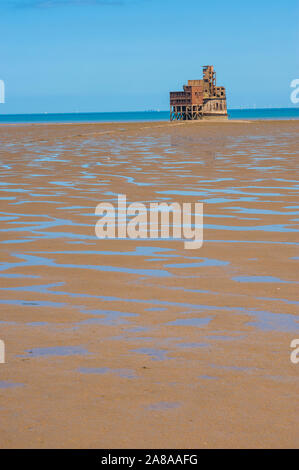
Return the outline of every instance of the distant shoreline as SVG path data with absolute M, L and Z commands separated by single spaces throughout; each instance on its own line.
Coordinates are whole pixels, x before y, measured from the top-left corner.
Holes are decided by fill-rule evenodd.
M 105 123 L 150 122 L 169 121 L 169 111 L 137 111 L 135 112 L 104 112 L 98 113 L 94 112 L 90 113 L 47 113 L 25 114 L 0 114 L 0 124 L 19 123 L 62 123 L 66 124 L 70 123 Z M 229 121 L 242 120 L 290 120 L 299 119 L 299 107 L 297 108 L 271 108 L 249 109 L 228 109 Z
M 235 125 L 242 124 L 280 124 L 295 123 L 299 121 L 299 118 L 284 119 L 240 119 L 216 120 L 173 121 L 171 122 L 166 120 L 160 121 L 112 121 L 90 122 L 86 121 L 66 122 L 49 121 L 49 122 L 0 122 L 0 127 L 31 127 L 35 128 L 48 126 L 56 126 L 60 128 L 66 127 L 75 127 L 80 126 L 80 128 L 86 126 L 92 126 L 109 128 L 109 132 L 112 130 L 122 130 L 118 126 L 125 125 L 134 126 L 135 129 L 139 129 L 142 124 L 148 125 L 141 128 L 153 128 L 183 126 L 191 126 L 195 125 L 202 126 L 217 126 L 222 125 L 227 126 L 231 124 Z M 126 131 L 129 129 L 127 128 L 122 131 Z

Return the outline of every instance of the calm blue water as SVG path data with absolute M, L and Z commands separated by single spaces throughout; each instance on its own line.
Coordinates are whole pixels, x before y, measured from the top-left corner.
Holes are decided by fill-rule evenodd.
M 169 121 L 169 111 L 142 111 L 140 112 L 128 112 L 94 113 L 71 113 L 15 114 L 0 115 L 0 123 L 29 123 L 52 122 L 70 123 L 79 122 L 108 122 L 151 121 Z M 228 110 L 229 115 L 229 119 L 299 119 L 299 107 L 296 108 L 250 109 L 234 109 Z

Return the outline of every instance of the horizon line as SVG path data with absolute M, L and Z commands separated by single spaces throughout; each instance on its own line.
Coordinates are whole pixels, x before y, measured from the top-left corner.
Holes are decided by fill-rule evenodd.
M 118 114 L 127 113 L 162 113 L 166 112 L 169 113 L 169 110 L 163 109 L 144 109 L 146 110 L 132 111 L 82 111 L 52 112 L 42 111 L 44 112 L 11 113 L 0 113 L 0 118 L 3 116 L 17 116 L 28 115 L 32 116 L 37 115 L 54 115 L 59 114 L 63 115 L 68 114 L 111 114 L 120 113 Z M 234 111 L 255 110 L 253 111 L 260 110 L 269 110 L 298 109 L 299 111 L 299 106 L 291 106 L 287 107 L 241 107 L 227 108 L 228 111 Z

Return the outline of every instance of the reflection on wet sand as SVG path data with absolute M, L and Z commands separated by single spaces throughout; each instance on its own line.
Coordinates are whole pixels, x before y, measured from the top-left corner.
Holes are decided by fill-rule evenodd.
M 296 418 L 298 387 L 298 367 L 289 362 L 290 341 L 299 335 L 298 262 L 298 121 L 255 122 L 249 123 L 151 123 L 0 126 L 0 239 L 1 249 L 0 284 L 0 338 L 6 341 L 7 363 L 0 366 L 1 447 L 140 447 L 147 441 L 147 447 L 284 447 L 297 445 L 299 436 Z M 116 202 L 118 194 L 126 194 L 128 202 L 204 202 L 204 246 L 199 250 L 184 250 L 181 240 L 145 239 L 98 240 L 95 236 L 95 207 L 101 202 Z M 232 432 L 227 434 L 227 421 Z

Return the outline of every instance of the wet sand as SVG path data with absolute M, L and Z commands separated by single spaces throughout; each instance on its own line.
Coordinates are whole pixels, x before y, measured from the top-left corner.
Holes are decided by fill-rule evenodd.
M 290 362 L 290 341 L 299 337 L 298 264 L 299 255 L 298 146 L 299 121 L 248 122 L 76 124 L 70 125 L 0 125 L 1 205 L 0 337 L 6 344 L 6 364 L 0 364 L 0 448 L 164 448 L 299 447 L 298 417 L 299 365 Z M 119 193 L 126 194 L 129 202 L 204 202 L 204 244 L 200 250 L 186 250 L 181 240 L 99 240 L 95 237 L 96 205 L 104 201 L 115 203 Z

